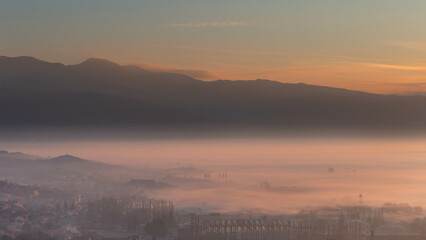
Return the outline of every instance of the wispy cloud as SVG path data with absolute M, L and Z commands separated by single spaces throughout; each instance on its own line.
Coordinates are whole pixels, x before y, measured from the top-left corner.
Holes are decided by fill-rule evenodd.
M 424 51 L 426 51 L 426 42 L 408 41 L 406 42 L 395 42 L 390 44 L 396 46 L 397 46 L 413 50 Z
M 188 23 L 177 23 L 163 24 L 164 27 L 192 27 L 196 28 L 205 27 L 217 27 L 236 26 L 244 26 L 248 25 L 248 23 L 244 21 L 224 21 L 222 22 L 208 22 Z
M 367 63 L 367 65 L 371 67 L 384 68 L 400 70 L 426 70 L 426 66 L 415 66 L 397 65 L 381 64 L 375 63 Z

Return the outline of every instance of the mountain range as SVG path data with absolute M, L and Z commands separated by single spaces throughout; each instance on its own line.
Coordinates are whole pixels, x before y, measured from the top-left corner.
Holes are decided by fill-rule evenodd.
M 0 128 L 101 127 L 111 128 L 130 127 L 155 128 L 168 127 L 234 127 L 288 129 L 328 128 L 361 129 L 426 129 L 426 96 L 416 96 L 383 95 L 315 85 L 283 83 L 269 80 L 228 80 L 202 81 L 182 74 L 150 71 L 131 65 L 123 66 L 106 60 L 91 58 L 77 65 L 67 65 L 42 61 L 32 57 L 9 57 L 1 56 L 0 61 Z

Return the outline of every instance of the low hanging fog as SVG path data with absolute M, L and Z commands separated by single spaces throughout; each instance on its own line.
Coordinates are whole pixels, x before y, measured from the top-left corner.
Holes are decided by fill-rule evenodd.
M 178 208 L 198 208 L 208 211 L 222 212 L 273 213 L 293 213 L 307 207 L 341 204 L 347 201 L 357 202 L 362 201 L 367 204 L 379 206 L 386 202 L 408 203 L 413 205 L 426 206 L 425 176 L 426 142 L 425 138 L 359 138 L 340 137 L 328 138 L 299 136 L 291 138 L 267 137 L 199 138 L 195 137 L 183 139 L 174 138 L 138 139 L 127 140 L 110 138 L 106 140 L 86 139 L 82 140 L 54 141 L 50 139 L 18 141 L 2 141 L 1 148 L 10 152 L 22 152 L 47 158 L 67 154 L 82 158 L 125 167 L 131 173 L 120 176 L 119 181 L 125 182 L 134 179 L 153 179 L 174 187 L 159 188 L 145 193 L 151 198 L 162 199 L 172 199 Z M 123 172 L 112 172 L 103 177 L 114 179 Z

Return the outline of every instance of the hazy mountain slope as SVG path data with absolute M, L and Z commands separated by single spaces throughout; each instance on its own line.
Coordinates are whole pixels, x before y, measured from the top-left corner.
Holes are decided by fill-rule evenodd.
M 30 167 L 39 166 L 45 167 L 47 166 L 51 167 L 60 166 L 69 167 L 75 165 L 77 165 L 86 169 L 90 167 L 103 168 L 113 168 L 117 166 L 95 161 L 89 160 L 84 159 L 70 155 L 63 155 L 55 157 L 49 158 L 31 155 L 19 152 L 10 152 L 2 150 L 0 152 L 0 166 L 5 167 L 1 164 L 13 164 L 18 166 L 25 167 L 32 166 Z
M 67 66 L 61 64 L 44 62 L 30 57 L 0 57 L 0 107 L 1 117 L 0 122 L 2 127 L 43 126 L 112 126 L 116 127 L 131 126 L 145 127 L 156 126 L 170 126 L 175 127 L 187 125 L 212 126 L 246 126 L 250 127 L 311 128 L 323 127 L 332 128 L 401 128 L 426 129 L 426 97 L 416 96 L 392 96 L 373 94 L 334 88 L 300 84 L 288 84 L 265 80 L 245 81 L 231 81 L 221 80 L 210 82 L 201 81 L 181 74 L 152 72 L 133 66 L 121 66 L 115 63 L 99 59 L 89 59 L 80 64 Z
M 12 153 L 5 151 L 0 151 L 0 174 L 3 179 L 21 180 L 25 182 L 29 180 L 34 183 L 40 180 L 47 180 L 51 181 L 73 179 L 79 179 L 79 178 L 97 175 L 99 177 L 107 176 L 114 172 L 123 170 L 123 167 L 117 166 L 95 161 L 82 159 L 71 155 L 66 155 L 50 158 L 41 158 L 35 159 L 34 156 L 18 153 Z

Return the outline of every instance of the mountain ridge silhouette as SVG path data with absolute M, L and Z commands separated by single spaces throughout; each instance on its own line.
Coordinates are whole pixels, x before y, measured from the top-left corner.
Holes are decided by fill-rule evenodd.
M 0 128 L 15 127 L 47 127 L 51 126 L 68 127 L 88 127 L 95 126 L 118 127 L 137 127 L 228 126 L 246 126 L 252 128 L 281 128 L 285 129 L 300 128 L 345 128 L 358 129 L 397 128 L 426 129 L 426 96 L 409 96 L 383 95 L 345 89 L 299 83 L 283 83 L 264 79 L 250 80 L 227 80 L 203 81 L 179 73 L 154 72 L 131 65 L 122 66 L 109 60 L 91 58 L 77 65 L 67 65 L 42 61 L 32 57 L 9 57 L 1 56 L 0 61 L 0 98 Z

